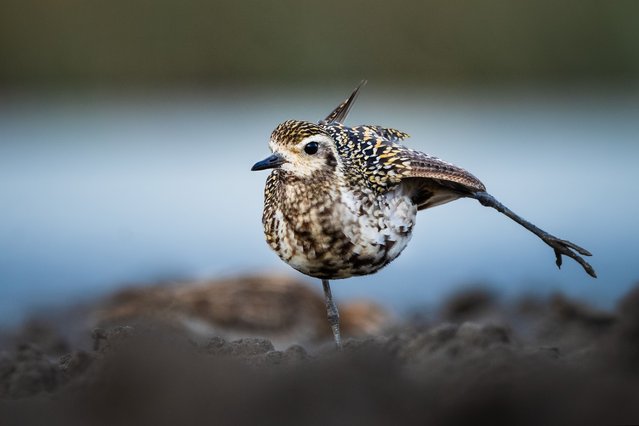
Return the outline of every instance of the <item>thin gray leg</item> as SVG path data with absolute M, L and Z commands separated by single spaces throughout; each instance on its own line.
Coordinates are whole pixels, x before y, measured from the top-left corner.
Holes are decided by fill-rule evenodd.
M 332 330 L 337 348 L 341 350 L 341 341 L 339 323 L 339 313 L 337 307 L 333 301 L 330 286 L 328 280 L 323 279 L 322 281 L 325 297 L 326 306 L 327 310 L 327 315 L 330 326 Z
M 591 276 L 596 278 L 596 272 L 579 254 L 586 256 L 591 256 L 591 253 L 584 249 L 569 241 L 560 239 L 542 230 L 536 226 L 522 218 L 502 204 L 491 195 L 485 192 L 477 192 L 469 196 L 479 201 L 482 205 L 493 208 L 503 214 L 507 216 L 527 229 L 536 235 L 554 250 L 556 258 L 556 265 L 561 268 L 562 260 L 561 255 L 570 257 L 579 263 L 586 272 Z

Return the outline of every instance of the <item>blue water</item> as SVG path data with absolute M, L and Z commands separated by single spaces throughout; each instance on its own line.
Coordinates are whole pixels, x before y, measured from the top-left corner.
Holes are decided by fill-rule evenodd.
M 249 172 L 250 165 L 268 155 L 267 137 L 278 122 L 291 118 L 315 120 L 323 116 L 348 92 L 262 91 L 255 93 L 206 92 L 197 94 L 24 96 L 0 100 L 0 325 L 16 323 L 32 310 L 85 300 L 126 284 L 185 278 L 204 278 L 248 272 L 276 271 L 299 275 L 276 258 L 263 241 L 261 225 L 262 190 L 266 174 Z M 639 95 L 612 93 L 556 95 L 550 92 L 461 93 L 366 88 L 352 114 L 350 123 L 376 123 L 410 132 L 409 146 L 440 156 L 475 173 L 498 199 L 545 230 L 589 248 L 600 279 L 592 280 L 569 258 L 560 272 L 555 266 L 552 250 L 505 217 L 470 200 L 462 200 L 420 213 L 412 242 L 399 259 L 376 275 L 336 282 L 333 287 L 338 299 L 370 297 L 396 310 L 437 303 L 443 297 L 470 284 L 487 284 L 506 296 L 560 291 L 607 308 L 639 279 L 639 233 L 636 223 L 639 213 L 636 184 L 639 180 Z

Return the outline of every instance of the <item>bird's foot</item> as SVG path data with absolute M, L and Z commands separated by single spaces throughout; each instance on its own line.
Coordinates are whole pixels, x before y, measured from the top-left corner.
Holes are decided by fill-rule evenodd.
M 568 256 L 578 262 L 589 275 L 595 278 L 597 277 L 596 273 L 593 267 L 579 255 L 587 256 L 591 256 L 591 253 L 585 249 L 569 241 L 557 238 L 551 235 L 541 237 L 541 239 L 553 249 L 556 257 L 556 265 L 561 269 L 562 261 L 562 255 Z
M 339 329 L 339 325 L 331 325 L 331 328 L 333 332 L 336 348 L 338 351 L 342 349 L 342 345 L 340 333 Z

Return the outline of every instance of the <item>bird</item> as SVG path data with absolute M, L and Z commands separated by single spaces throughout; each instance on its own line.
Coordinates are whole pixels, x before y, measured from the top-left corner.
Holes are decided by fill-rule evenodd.
M 556 264 L 560 269 L 563 255 L 573 259 L 591 276 L 596 278 L 596 271 L 580 256 L 592 256 L 589 251 L 569 241 L 555 237 L 519 216 L 486 191 L 485 185 L 474 175 L 462 168 L 428 154 L 407 147 L 402 143 L 409 135 L 398 130 L 377 125 L 346 126 L 344 122 L 366 80 L 362 81 L 349 96 L 322 120 L 315 122 L 299 120 L 287 120 L 278 125 L 271 134 L 269 144 L 272 154 L 252 166 L 251 171 L 271 170 L 265 184 L 262 220 L 266 241 L 282 260 L 299 272 L 322 281 L 328 320 L 337 348 L 341 348 L 339 313 L 332 297 L 330 281 L 375 273 L 397 258 L 410 241 L 418 212 L 462 198 L 470 198 L 507 216 L 534 234 L 554 250 Z

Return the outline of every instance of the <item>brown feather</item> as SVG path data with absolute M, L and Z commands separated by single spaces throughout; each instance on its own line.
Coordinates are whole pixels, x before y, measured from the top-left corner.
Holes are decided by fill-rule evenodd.
M 338 123 L 342 123 L 346 118 L 358 95 L 360 89 L 366 84 L 367 80 L 362 80 L 360 83 L 346 100 L 339 105 L 323 120 L 319 123 L 325 124 Z
M 476 177 L 467 171 L 461 168 L 434 157 L 419 152 L 413 151 L 410 157 L 410 167 L 405 174 L 405 176 L 415 178 L 423 178 L 431 180 L 444 187 L 461 192 L 468 192 L 472 193 L 486 190 L 484 184 Z
M 417 151 L 408 150 L 403 154 L 409 158 L 409 167 L 403 173 L 402 183 L 412 195 L 413 202 L 417 205 L 419 211 L 444 204 L 477 192 L 485 191 L 485 186 L 475 176 L 463 169 L 440 159 Z

